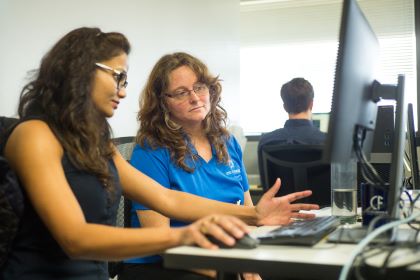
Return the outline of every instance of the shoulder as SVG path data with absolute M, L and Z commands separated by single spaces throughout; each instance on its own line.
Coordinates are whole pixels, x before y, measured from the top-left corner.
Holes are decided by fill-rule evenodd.
M 228 149 L 236 148 L 240 148 L 240 145 L 238 139 L 237 140 L 233 134 L 230 134 L 225 137 L 225 142 Z
M 259 146 L 264 144 L 270 141 L 277 139 L 277 137 L 283 133 L 284 132 L 284 128 L 280 128 L 273 131 L 261 134 L 261 136 L 259 142 Z
M 57 156 L 57 158 L 61 158 L 63 154 L 63 149 L 57 138 L 48 125 L 48 124 L 41 120 L 29 120 L 18 124 L 11 134 L 5 146 L 5 154 L 7 159 L 11 162 L 22 161 L 37 157 L 45 158 L 47 155 Z
M 32 148 L 47 148 L 52 145 L 52 149 L 53 148 L 58 146 L 61 147 L 61 145 L 53 132 L 48 125 L 48 124 L 41 120 L 29 120 L 18 124 L 11 134 L 7 142 L 6 150 L 11 146 L 20 145 L 18 146 L 26 147 L 28 146 Z
M 133 153 L 139 153 L 158 154 L 164 154 L 169 152 L 168 148 L 160 146 L 152 146 L 148 141 L 144 141 L 144 142 L 140 144 L 138 143 L 135 145 Z
M 141 162 L 155 160 L 164 161 L 168 161 L 170 158 L 170 153 L 168 149 L 168 148 L 157 146 L 159 147 L 152 147 L 149 143 L 145 142 L 141 145 L 137 143 L 134 148 L 131 157 L 130 162 L 134 165 L 140 164 Z

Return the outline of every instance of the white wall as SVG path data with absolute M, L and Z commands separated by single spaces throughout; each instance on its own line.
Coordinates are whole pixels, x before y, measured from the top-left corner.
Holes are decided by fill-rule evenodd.
M 239 107 L 239 0 L 122 0 L 118 1 L 100 0 L 74 0 L 70 1 L 58 0 L 0 0 L 0 62 L 0 115 L 9 116 L 15 115 L 20 91 L 25 82 L 27 71 L 37 68 L 42 57 L 57 40 L 72 29 L 83 26 L 97 26 L 106 32 L 115 31 L 125 33 L 132 45 L 132 52 L 130 56 L 129 84 L 127 90 L 128 96 L 120 105 L 116 113 L 110 121 L 115 137 L 134 135 L 137 129 L 136 114 L 138 110 L 138 96 L 154 63 L 164 54 L 176 51 L 186 51 L 203 60 L 214 74 L 219 74 L 223 81 L 223 103 L 232 122 L 239 122 Z

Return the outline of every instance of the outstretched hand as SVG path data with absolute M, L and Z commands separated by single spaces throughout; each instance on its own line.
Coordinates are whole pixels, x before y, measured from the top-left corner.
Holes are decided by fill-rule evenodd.
M 282 225 L 289 224 L 293 218 L 306 219 L 310 219 L 315 217 L 315 214 L 303 213 L 299 213 L 300 210 L 314 210 L 319 209 L 319 206 L 315 204 L 292 203 L 295 201 L 310 196 L 313 192 L 309 190 L 289 194 L 281 197 L 275 197 L 276 193 L 279 191 L 281 183 L 280 179 L 278 178 L 273 185 L 261 198 L 259 202 L 256 206 L 257 218 L 257 225 Z

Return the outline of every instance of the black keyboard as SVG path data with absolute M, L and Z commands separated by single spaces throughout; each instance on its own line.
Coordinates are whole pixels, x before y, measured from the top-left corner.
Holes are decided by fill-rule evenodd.
M 338 218 L 334 216 L 323 216 L 308 220 L 298 220 L 286 226 L 282 226 L 259 236 L 260 244 L 289 245 L 297 245 L 312 246 L 318 242 L 331 232 L 335 230 L 340 224 L 340 222 Z

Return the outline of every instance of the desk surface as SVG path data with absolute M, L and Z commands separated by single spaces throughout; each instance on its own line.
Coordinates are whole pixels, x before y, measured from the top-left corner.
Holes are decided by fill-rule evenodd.
M 167 250 L 164 255 L 164 263 L 166 267 L 183 269 L 188 268 L 193 268 L 214 269 L 220 272 L 256 272 L 268 276 L 273 276 L 290 277 L 298 279 L 338 279 L 342 267 L 349 259 L 352 252 L 356 245 L 348 244 L 338 244 L 328 243 L 324 240 L 312 247 L 268 245 L 261 245 L 257 248 L 249 250 L 239 249 L 228 249 L 210 250 L 189 246 L 183 246 Z M 410 267 L 406 279 L 420 279 L 420 264 L 418 263 Z M 262 227 L 254 229 L 253 234 L 257 234 L 264 231 L 270 230 L 274 227 Z M 418 249 L 416 253 L 411 252 L 412 256 L 411 259 L 415 259 L 420 260 L 420 252 Z M 404 253 L 408 257 L 411 253 Z
M 261 245 L 257 248 L 249 250 L 237 249 L 230 249 L 208 250 L 196 247 L 184 246 L 171 249 L 165 252 L 164 257 L 165 266 L 176 268 L 204 268 L 227 272 L 257 272 L 266 275 L 302 278 L 308 277 L 308 275 L 319 275 L 319 279 L 336 279 L 340 272 L 341 268 L 349 258 L 354 245 L 342 244 L 333 244 L 324 242 L 320 242 L 315 247 L 308 247 Z

